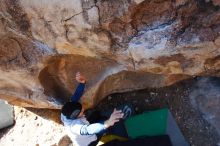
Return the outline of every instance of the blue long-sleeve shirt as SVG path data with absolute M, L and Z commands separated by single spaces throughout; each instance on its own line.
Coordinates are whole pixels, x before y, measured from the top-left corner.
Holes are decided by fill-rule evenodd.
M 84 83 L 79 83 L 79 84 L 76 89 L 74 93 L 71 97 L 71 101 L 74 102 L 72 101 L 77 102 L 78 102 L 80 98 L 83 94 L 84 93 L 85 85 Z

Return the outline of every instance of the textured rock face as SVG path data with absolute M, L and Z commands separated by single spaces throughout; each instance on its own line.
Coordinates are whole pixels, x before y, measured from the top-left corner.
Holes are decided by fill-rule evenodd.
M 193 86 L 193 91 L 191 92 L 189 97 L 190 97 L 192 105 L 197 109 L 198 109 L 201 111 L 204 118 L 215 127 L 219 135 L 220 133 L 220 124 L 219 126 L 220 120 L 220 109 L 218 105 L 220 104 L 220 82 L 219 78 L 199 78 L 194 88 Z
M 220 9 L 218 0 L 178 0 L 174 1 L 170 0 L 91 0 L 87 1 L 81 0 L 67 0 L 63 1 L 59 0 L 48 1 L 40 0 L 3 0 L 0 5 L 0 78 L 1 82 L 0 87 L 0 98 L 6 99 L 10 103 L 23 106 L 29 106 L 43 108 L 59 108 L 62 103 L 67 101 L 76 85 L 74 81 L 74 76 L 77 71 L 81 71 L 88 79 L 85 96 L 82 100 L 87 107 L 93 106 L 103 98 L 110 93 L 127 91 L 149 87 L 160 87 L 169 85 L 183 79 L 189 78 L 192 76 L 202 76 L 206 75 L 215 76 L 220 76 Z

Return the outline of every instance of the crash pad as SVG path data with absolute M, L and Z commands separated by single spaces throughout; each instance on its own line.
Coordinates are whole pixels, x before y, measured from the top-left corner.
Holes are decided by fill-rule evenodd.
M 142 114 L 137 115 L 132 117 L 130 117 L 125 121 L 125 125 L 128 136 L 133 139 L 136 138 L 146 136 L 154 136 L 165 135 L 169 135 L 170 138 L 173 145 L 176 146 L 189 146 L 189 145 L 186 141 L 170 111 L 166 108 L 162 108 L 164 109 L 153 110 L 155 111 L 149 111 Z
M 13 113 L 14 111 L 13 106 L 12 106 L 8 104 L 7 103 L 6 101 L 2 100 L 0 100 L 0 129 L 5 128 L 9 126 L 14 124 L 14 113 Z
M 169 110 L 165 108 L 163 109 L 156 110 L 154 111 L 146 112 L 142 114 L 138 115 L 128 118 L 125 122 L 125 126 L 129 137 L 134 138 L 145 135 L 146 136 L 152 136 L 161 135 L 165 135 L 166 131 L 167 121 L 168 111 Z

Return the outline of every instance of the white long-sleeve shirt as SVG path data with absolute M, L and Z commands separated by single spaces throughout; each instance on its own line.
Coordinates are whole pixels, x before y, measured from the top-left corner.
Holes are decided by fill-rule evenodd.
M 104 124 L 100 123 L 98 123 L 90 124 L 85 117 L 80 118 L 72 120 L 73 119 L 67 119 L 62 113 L 61 116 L 61 121 L 63 122 L 68 134 L 68 135 L 71 139 L 74 145 L 75 146 L 87 146 L 92 142 L 96 140 L 97 140 L 97 138 L 96 134 L 101 132 L 104 130 L 105 130 Z

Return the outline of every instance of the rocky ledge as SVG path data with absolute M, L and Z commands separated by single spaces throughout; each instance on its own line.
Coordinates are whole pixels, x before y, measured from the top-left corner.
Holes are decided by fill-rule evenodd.
M 27 107 L 48 108 L 59 108 L 69 98 L 77 84 L 74 80 L 75 73 L 78 71 L 82 72 L 88 79 L 85 96 L 81 101 L 88 107 L 94 106 L 102 99 L 108 95 L 117 92 L 121 92 L 154 87 L 162 87 L 170 85 L 181 80 L 197 76 L 220 76 L 220 4 L 218 0 L 67 0 L 63 1 L 59 0 L 50 1 L 38 0 L 3 0 L 0 5 L 0 98 L 7 100 L 11 104 Z

